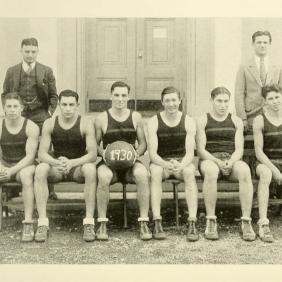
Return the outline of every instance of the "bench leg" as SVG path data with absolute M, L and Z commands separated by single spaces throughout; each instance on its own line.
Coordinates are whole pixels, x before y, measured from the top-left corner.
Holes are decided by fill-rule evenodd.
M 127 221 L 127 206 L 126 191 L 126 184 L 122 184 L 123 186 L 123 208 L 124 224 L 124 228 L 128 228 Z
M 3 206 L 2 197 L 2 186 L 0 186 L 0 232 L 2 229 L 2 223 L 3 211 L 3 207 L 2 204 Z
M 174 183 L 173 184 L 173 191 L 174 195 L 175 207 L 175 211 L 176 223 L 176 227 L 179 228 L 179 210 L 178 195 L 178 184 Z

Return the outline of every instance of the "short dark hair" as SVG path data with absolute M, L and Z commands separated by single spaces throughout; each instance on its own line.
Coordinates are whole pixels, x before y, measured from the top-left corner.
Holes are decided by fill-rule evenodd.
M 38 40 L 35 38 L 25 38 L 27 39 L 23 39 L 21 43 L 21 49 L 24 45 L 27 46 L 34 46 L 38 47 Z
M 74 97 L 76 100 L 77 103 L 79 99 L 79 96 L 75 91 L 71 90 L 66 89 L 68 90 L 64 90 L 60 92 L 59 97 L 58 96 L 59 101 L 61 101 L 62 97 Z
M 3 100 L 3 105 L 5 105 L 7 100 L 9 100 L 14 99 L 19 101 L 22 106 L 23 104 L 23 103 L 22 99 L 18 93 L 19 92 L 11 92 L 6 94 L 5 93 Z
M 162 92 L 161 93 L 161 101 L 163 101 L 163 99 L 166 94 L 177 93 L 179 99 L 181 99 L 180 92 L 178 89 L 172 86 L 171 86 L 164 88 Z
M 271 84 L 263 86 L 262 90 L 262 94 L 263 98 L 266 98 L 268 93 L 272 92 L 281 93 L 282 95 L 282 91 L 281 87 L 277 84 Z
M 227 94 L 230 98 L 231 94 L 230 91 L 225 87 L 220 86 L 222 87 L 217 87 L 212 90 L 211 93 L 211 98 L 214 99 L 215 99 L 215 97 L 221 94 Z
M 130 87 L 129 85 L 122 81 L 117 81 L 113 83 L 111 87 L 111 93 L 113 92 L 116 87 L 126 87 L 128 91 L 128 95 L 130 91 Z
M 252 36 L 252 42 L 254 43 L 256 39 L 256 37 L 261 36 L 267 36 L 269 37 L 269 41 L 271 44 L 272 40 L 272 37 L 269 31 L 265 30 L 266 31 L 256 31 Z

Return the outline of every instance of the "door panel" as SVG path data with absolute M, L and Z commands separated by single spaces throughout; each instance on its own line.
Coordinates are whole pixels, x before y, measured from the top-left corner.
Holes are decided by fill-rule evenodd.
M 114 81 L 121 80 L 129 84 L 134 90 L 135 84 L 135 71 L 134 58 L 135 54 L 134 19 L 87 19 L 86 22 L 86 53 L 86 65 L 87 71 L 86 86 L 89 103 L 89 111 L 98 111 L 103 110 L 109 106 L 110 88 Z

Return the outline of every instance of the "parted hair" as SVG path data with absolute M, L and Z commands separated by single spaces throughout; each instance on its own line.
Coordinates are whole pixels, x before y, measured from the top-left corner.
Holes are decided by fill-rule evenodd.
M 180 99 L 181 99 L 180 92 L 178 89 L 172 86 L 170 86 L 165 88 L 164 88 L 161 94 L 161 101 L 163 101 L 163 99 L 166 94 L 177 93 L 177 94 L 179 98 Z
M 19 92 L 9 92 L 11 93 L 7 93 L 4 97 L 3 100 L 3 104 L 5 105 L 7 100 L 9 100 L 14 99 L 19 101 L 22 106 L 23 104 L 23 103 L 22 99 L 18 93 Z
M 269 41 L 271 44 L 272 40 L 272 37 L 270 32 L 266 30 L 264 31 L 256 31 L 252 36 L 252 42 L 254 43 L 256 39 L 256 37 L 261 36 L 267 36 L 269 37 Z
M 281 93 L 282 95 L 282 91 L 281 87 L 277 84 L 269 84 L 264 86 L 263 86 L 262 90 L 262 94 L 263 98 L 266 98 L 268 93 L 271 92 Z
M 231 94 L 230 91 L 225 87 L 224 87 L 220 86 L 222 87 L 217 87 L 212 90 L 211 93 L 211 98 L 213 99 L 218 95 L 223 94 L 227 94 L 230 98 Z
M 25 46 L 23 45 L 28 46 L 34 46 L 38 47 L 38 40 L 35 38 L 25 38 L 27 39 L 23 39 L 21 43 L 21 47 Z
M 79 99 L 79 96 L 75 91 L 67 89 L 68 90 L 64 90 L 60 92 L 60 93 L 58 98 L 60 102 L 62 98 L 63 97 L 74 97 L 76 100 L 77 103 Z
M 111 94 L 113 92 L 116 87 L 126 87 L 128 91 L 128 95 L 130 91 L 130 86 L 124 82 L 122 81 L 117 81 L 113 83 L 110 90 L 111 90 Z

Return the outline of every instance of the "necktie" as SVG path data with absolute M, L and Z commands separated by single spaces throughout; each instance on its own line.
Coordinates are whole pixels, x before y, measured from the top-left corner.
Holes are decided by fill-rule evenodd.
M 29 64 L 26 72 L 28 75 L 31 73 L 32 69 L 31 63 L 30 66 Z
M 266 69 L 264 61 L 264 60 L 263 56 L 261 59 L 260 57 L 260 78 L 263 86 L 265 84 L 266 76 Z

